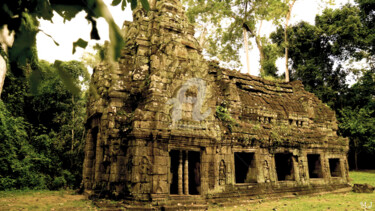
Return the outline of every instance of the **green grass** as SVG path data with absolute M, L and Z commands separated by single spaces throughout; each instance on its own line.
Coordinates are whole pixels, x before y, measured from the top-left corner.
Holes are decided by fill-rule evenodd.
M 75 194 L 73 191 L 69 190 L 54 191 L 44 190 L 16 190 L 12 191 L 0 191 L 0 211 L 5 210 L 96 210 L 93 204 L 90 200 L 86 200 L 84 196 Z
M 256 203 L 240 204 L 236 206 L 225 207 L 217 206 L 211 206 L 209 210 L 231 210 L 235 211 L 250 210 L 275 210 L 279 211 L 310 210 L 335 210 L 340 211 L 345 210 L 349 211 L 356 210 L 361 210 L 361 202 L 367 202 L 368 205 L 372 201 L 374 205 L 370 210 L 375 210 L 375 194 L 358 193 L 348 192 L 350 193 L 334 194 L 323 194 L 312 196 L 302 196 L 295 198 L 288 198 L 273 200 L 264 200 Z M 92 201 L 85 199 L 84 196 L 75 194 L 73 191 L 69 190 L 56 191 L 40 190 L 16 190 L 12 191 L 0 191 L 0 211 L 7 210 L 100 210 L 93 205 Z M 375 170 L 370 170 L 368 171 L 353 171 L 349 173 L 353 183 L 367 183 L 375 186 Z
M 226 207 L 213 207 L 209 210 L 230 210 L 234 211 L 251 210 L 258 210 L 263 211 L 270 210 L 285 211 L 314 210 L 318 211 L 325 210 L 330 210 L 340 211 L 345 210 L 349 211 L 356 210 L 363 210 L 361 207 L 361 202 L 373 203 L 373 207 L 367 210 L 375 210 L 375 193 L 367 194 L 369 193 L 360 193 L 348 192 L 350 193 L 330 194 L 324 194 L 313 196 L 301 196 L 296 198 L 292 198 L 273 200 L 265 200 L 258 203 L 246 204 L 240 204 L 236 206 Z M 358 183 L 367 183 L 375 186 L 375 170 L 370 170 L 366 171 L 354 171 L 350 172 L 350 176 L 352 180 L 351 184 Z
M 352 180 L 353 185 L 355 183 L 367 183 L 373 186 L 375 186 L 375 170 L 368 170 L 364 171 L 352 171 L 350 172 L 350 176 L 353 181 Z

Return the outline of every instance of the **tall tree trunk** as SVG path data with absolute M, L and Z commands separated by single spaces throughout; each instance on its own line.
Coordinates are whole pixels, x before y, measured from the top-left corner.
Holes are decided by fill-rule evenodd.
M 257 34 L 254 34 L 250 29 L 250 33 L 255 37 L 256 44 L 259 51 L 260 59 L 260 73 L 261 77 L 264 77 L 265 75 L 263 67 L 264 59 L 265 58 L 263 48 L 261 37 L 261 31 L 263 20 L 261 20 Z
M 244 27 L 243 29 L 244 44 L 246 59 L 247 67 L 247 71 L 250 76 L 250 62 L 249 58 L 248 43 L 247 31 Z
M 354 156 L 355 162 L 355 170 L 358 170 L 358 153 L 356 149 L 355 152 Z
M 264 59 L 264 53 L 263 48 L 260 37 L 259 36 L 255 36 L 255 38 L 256 44 L 260 54 L 260 71 L 261 77 L 264 77 L 265 75 L 263 67 Z
M 286 18 L 284 33 L 285 52 L 285 81 L 288 82 L 290 81 L 289 73 L 289 69 L 288 60 L 289 60 L 288 53 L 288 43 L 287 30 L 289 23 L 293 6 L 296 1 L 297 0 L 293 0 L 292 3 L 289 4 L 289 9 Z
M 3 86 L 4 84 L 7 68 L 7 64 L 5 59 L 0 55 L 0 98 L 1 100 L 1 95 Z
M 75 118 L 74 103 L 75 105 L 74 98 L 74 94 L 72 97 L 72 106 L 73 104 L 72 111 L 72 126 L 71 133 L 72 137 L 71 142 L 71 151 L 73 154 L 74 146 L 75 133 L 74 129 L 75 123 Z
M 200 47 L 204 48 L 206 41 L 207 28 L 205 27 L 204 27 L 203 31 L 199 37 L 199 43 Z
M 75 113 L 74 108 L 75 106 L 74 95 L 72 95 L 72 121 L 71 136 L 72 134 L 71 141 L 71 149 L 70 158 L 71 168 L 72 168 L 74 164 L 74 159 L 72 158 L 74 158 L 73 154 L 74 150 L 75 130 L 74 131 L 75 123 Z
M 354 156 L 355 166 L 355 170 L 358 170 L 358 156 L 359 152 L 358 145 L 358 138 L 355 138 L 353 142 L 354 142 Z
M 2 49 L 3 53 L 7 54 L 7 48 L 12 46 L 14 41 L 14 37 L 15 33 L 14 32 L 10 33 L 6 25 L 2 28 L 0 28 L 0 48 Z M 6 58 L 4 58 L 3 54 L 0 54 L 0 98 L 1 96 L 1 95 L 5 79 L 7 70 L 7 62 Z

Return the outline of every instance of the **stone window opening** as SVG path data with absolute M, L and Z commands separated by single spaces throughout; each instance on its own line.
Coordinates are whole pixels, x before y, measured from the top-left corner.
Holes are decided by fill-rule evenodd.
M 293 120 L 291 119 L 289 119 L 289 125 L 292 125 L 293 124 Z
M 336 158 L 331 158 L 333 159 L 329 159 L 330 173 L 332 178 L 333 177 L 340 177 L 342 176 L 341 173 L 340 159 Z
M 201 173 L 200 169 L 201 165 L 200 158 L 200 153 L 195 151 L 175 150 L 171 150 L 169 154 L 170 154 L 170 180 L 169 178 L 170 186 L 170 194 L 187 195 L 199 195 L 201 191 L 200 187 L 201 179 Z
M 254 153 L 240 152 L 236 152 L 234 153 L 235 167 L 235 180 L 237 184 L 240 183 L 256 183 L 257 181 L 257 173 L 256 166 L 255 157 Z
M 291 181 L 295 180 L 294 174 L 293 161 L 293 157 L 291 153 L 277 153 L 276 155 L 275 153 L 275 158 L 276 170 L 278 181 L 282 181 L 289 180 Z
M 308 154 L 307 157 L 308 163 L 309 177 L 312 178 L 323 178 L 322 168 L 321 163 L 320 155 L 318 154 Z

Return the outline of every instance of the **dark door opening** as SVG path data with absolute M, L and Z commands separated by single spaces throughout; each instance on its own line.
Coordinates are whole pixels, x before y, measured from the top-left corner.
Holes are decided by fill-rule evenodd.
M 329 159 L 329 163 L 330 169 L 331 177 L 340 177 L 342 176 L 341 173 L 340 160 L 337 158 L 332 158 L 334 159 Z
M 236 183 L 252 183 L 257 182 L 257 173 L 254 153 L 239 152 L 235 152 L 234 154 L 235 166 L 235 175 Z
M 201 182 L 200 161 L 200 152 L 190 151 L 188 151 L 188 157 L 189 169 L 188 167 L 189 175 L 189 194 L 194 195 L 199 195 L 201 190 L 200 189 Z
M 170 194 L 178 194 L 178 175 L 179 157 L 179 151 L 177 150 L 171 150 L 169 154 L 170 154 L 170 160 L 171 158 L 170 165 L 170 172 L 171 176 L 170 183 Z
M 201 191 L 200 189 L 201 181 L 201 173 L 200 169 L 201 165 L 200 160 L 200 152 L 190 151 L 171 150 L 169 154 L 171 159 L 170 164 L 170 176 L 171 174 L 170 183 L 170 194 L 181 194 L 199 195 Z M 179 193 L 179 181 L 182 188 Z M 187 170 L 188 176 L 186 179 L 185 176 Z M 179 174 L 179 167 L 182 170 Z M 187 161 L 187 166 L 185 165 Z M 182 153 L 182 156 L 179 154 Z
M 309 176 L 311 178 L 323 178 L 322 169 L 321 163 L 320 156 L 319 154 L 308 154 L 307 157 L 308 162 Z
M 287 153 L 277 153 L 279 154 L 275 154 L 276 171 L 277 173 L 278 181 L 289 180 L 294 180 L 293 158 L 292 155 L 293 154 Z

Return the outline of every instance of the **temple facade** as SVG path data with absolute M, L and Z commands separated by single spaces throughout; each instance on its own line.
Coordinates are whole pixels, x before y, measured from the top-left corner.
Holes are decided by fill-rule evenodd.
M 230 198 L 250 198 L 263 195 L 304 194 L 341 190 L 349 187 L 347 153 L 349 148 L 348 140 L 337 135 L 338 128 L 335 113 L 313 94 L 306 91 L 300 81 L 287 83 L 273 82 L 219 67 L 218 63 L 206 61 L 202 55 L 202 50 L 194 36 L 194 27 L 188 22 L 180 0 L 152 0 L 150 4 L 151 9 L 147 12 L 140 8 L 133 11 L 134 22 L 124 22 L 123 31 L 126 45 L 122 51 L 122 56 L 116 64 L 102 63 L 94 69 L 91 85 L 95 93 L 90 96 L 88 106 L 87 133 L 83 174 L 84 191 L 90 196 L 109 197 L 147 203 L 186 200 L 190 197 L 199 201 L 226 200 Z

